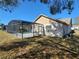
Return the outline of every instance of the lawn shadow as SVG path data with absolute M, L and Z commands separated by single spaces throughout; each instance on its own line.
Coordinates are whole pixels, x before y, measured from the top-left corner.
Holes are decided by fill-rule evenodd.
M 20 41 L 22 42 L 14 42 L 9 45 L 4 45 L 0 46 L 0 51 L 8 51 L 15 48 L 22 47 L 29 45 L 29 43 L 25 41 Z

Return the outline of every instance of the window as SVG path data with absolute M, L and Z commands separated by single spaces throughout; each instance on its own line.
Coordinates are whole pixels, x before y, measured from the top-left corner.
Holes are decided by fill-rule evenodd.
M 49 32 L 51 32 L 51 25 L 47 25 L 46 27 L 46 31 Z
M 53 26 L 57 28 L 59 25 L 59 23 L 55 22 L 51 24 L 53 25 Z

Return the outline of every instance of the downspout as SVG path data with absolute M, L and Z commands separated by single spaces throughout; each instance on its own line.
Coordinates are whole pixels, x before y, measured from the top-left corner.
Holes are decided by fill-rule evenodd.
M 44 25 L 42 25 L 43 27 L 43 34 L 45 37 L 45 32 Z
M 63 39 L 64 37 L 64 33 L 65 33 L 64 29 L 64 25 L 62 26 L 63 28 Z
M 21 37 L 23 41 L 23 22 L 19 22 L 21 23 L 20 31 L 21 29 Z
M 73 36 L 72 29 L 71 28 L 71 34 L 70 32 L 71 35 L 71 38 L 73 38 Z M 72 18 L 71 17 L 70 25 L 71 27 L 72 28 Z
M 22 40 L 23 38 L 23 30 L 24 32 L 23 25 L 23 21 L 22 24 Z
M 32 31 L 34 37 L 34 25 L 36 24 L 32 24 Z

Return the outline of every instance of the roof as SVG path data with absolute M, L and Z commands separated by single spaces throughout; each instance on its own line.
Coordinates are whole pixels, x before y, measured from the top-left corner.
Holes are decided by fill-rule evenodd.
M 78 26 L 79 28 L 79 24 L 73 24 L 73 26 Z
M 59 19 L 53 19 L 43 15 L 41 15 L 33 22 L 36 22 L 39 18 L 44 17 L 50 19 L 48 20 L 53 20 L 53 21 L 61 23 L 65 25 L 70 25 L 66 23 L 66 22 L 58 20 Z
M 72 23 L 72 19 L 70 18 L 60 18 L 62 19 L 58 19 L 70 25 Z
M 24 23 L 30 24 L 33 22 L 30 22 L 22 20 L 13 20 L 8 23 L 10 23 L 14 22 L 17 23 L 21 23 L 26 24 Z
M 29 24 L 38 24 L 40 23 L 29 22 L 30 21 L 18 20 L 13 20 L 8 23 L 14 22 L 17 23 Z

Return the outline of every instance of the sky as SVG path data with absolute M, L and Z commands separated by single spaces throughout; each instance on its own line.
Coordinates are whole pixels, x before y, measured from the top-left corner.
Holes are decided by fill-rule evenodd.
M 27 1 L 20 4 L 18 4 L 20 5 L 16 7 L 12 12 L 12 13 L 4 11 L 5 10 L 0 9 L 0 23 L 7 24 L 12 20 L 16 19 L 17 20 L 23 20 L 32 22 L 41 14 L 48 16 L 48 17 L 56 19 L 61 18 L 73 18 L 73 22 L 76 22 L 74 19 L 79 16 L 79 9 L 77 5 L 76 7 L 77 2 L 75 2 L 75 6 L 74 4 L 75 8 L 70 16 L 67 12 L 68 11 L 62 11 L 62 13 L 60 14 L 52 15 L 49 11 L 49 7 L 48 9 L 49 6 L 45 4 L 43 4 L 39 2 L 34 2 L 36 3 L 32 2 L 29 2 L 26 0 Z

